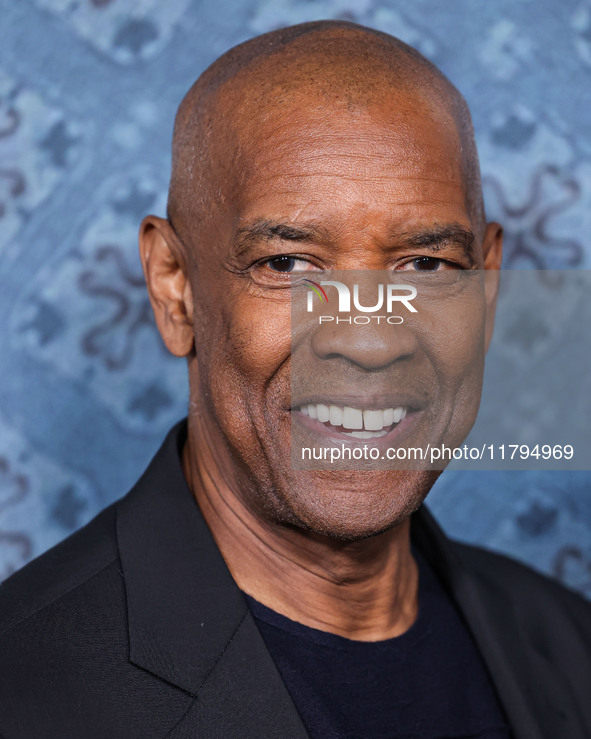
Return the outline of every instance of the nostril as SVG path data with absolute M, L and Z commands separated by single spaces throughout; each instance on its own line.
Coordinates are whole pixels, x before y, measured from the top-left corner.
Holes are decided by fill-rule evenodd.
M 336 325 L 319 324 L 311 337 L 311 348 L 316 357 L 333 362 L 340 359 L 369 371 L 382 369 L 396 362 L 407 361 L 415 355 L 419 344 L 414 332 L 402 325 L 357 325 L 344 323 Z

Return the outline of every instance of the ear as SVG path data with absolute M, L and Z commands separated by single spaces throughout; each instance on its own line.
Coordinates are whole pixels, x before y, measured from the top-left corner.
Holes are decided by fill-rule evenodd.
M 499 286 L 502 257 L 503 229 L 501 225 L 495 222 L 489 222 L 486 227 L 482 246 L 484 265 L 484 281 L 486 317 L 485 322 L 485 349 L 487 352 L 492 337 Z
M 142 221 L 139 233 L 139 251 L 151 304 L 159 331 L 169 351 L 179 357 L 187 356 L 192 350 L 194 341 L 193 326 L 193 306 L 192 293 L 185 262 L 184 250 L 168 220 L 148 215 Z

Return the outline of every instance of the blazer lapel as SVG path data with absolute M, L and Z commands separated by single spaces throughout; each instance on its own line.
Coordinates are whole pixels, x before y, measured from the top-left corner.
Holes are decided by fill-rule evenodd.
M 259 736 L 280 737 L 308 737 L 299 716 L 250 614 L 245 600 L 219 552 L 185 480 L 180 463 L 180 450 L 186 434 L 186 425 L 182 423 L 174 428 L 136 486 L 119 504 L 117 516 L 117 537 L 127 598 L 130 662 L 196 697 L 196 702 L 170 736 L 178 737 L 208 734 L 229 737 Z
M 229 739 L 243 739 L 247 737 L 263 737 L 271 739 L 305 739 L 309 736 L 267 650 L 251 615 L 247 613 L 208 679 L 200 688 L 197 700 L 179 725 L 168 735 L 170 739 L 191 739 L 202 736 L 217 736 Z
M 585 739 L 580 726 L 567 723 L 567 717 L 576 717 L 578 712 L 564 686 L 564 682 L 556 665 L 550 665 L 537 650 L 530 633 L 524 633 L 519 626 L 520 620 L 515 612 L 515 606 L 510 597 L 510 589 L 500 587 L 496 581 L 472 575 L 468 562 L 461 558 L 462 548 L 449 541 L 426 508 L 422 506 L 413 516 L 412 537 L 435 570 L 462 614 L 478 646 L 513 731 L 515 739 L 554 739 L 567 736 L 571 739 Z

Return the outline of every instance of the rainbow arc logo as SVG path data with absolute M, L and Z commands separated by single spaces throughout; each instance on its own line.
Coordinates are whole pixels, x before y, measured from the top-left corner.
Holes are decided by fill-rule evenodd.
M 321 302 L 328 302 L 328 297 L 325 290 L 323 289 L 321 285 L 309 279 L 305 279 L 303 282 L 308 288 L 308 290 L 311 290 L 316 293 L 321 300 Z

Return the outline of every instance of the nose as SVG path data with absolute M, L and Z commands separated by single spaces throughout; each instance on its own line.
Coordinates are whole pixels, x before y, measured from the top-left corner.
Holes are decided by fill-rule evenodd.
M 383 369 L 395 362 L 411 359 L 417 350 L 418 342 L 415 334 L 405 322 L 388 321 L 388 319 L 406 319 L 402 316 L 372 315 L 351 313 L 347 315 L 336 315 L 320 324 L 312 336 L 312 350 L 317 357 L 324 360 L 342 358 L 367 371 L 374 371 Z

